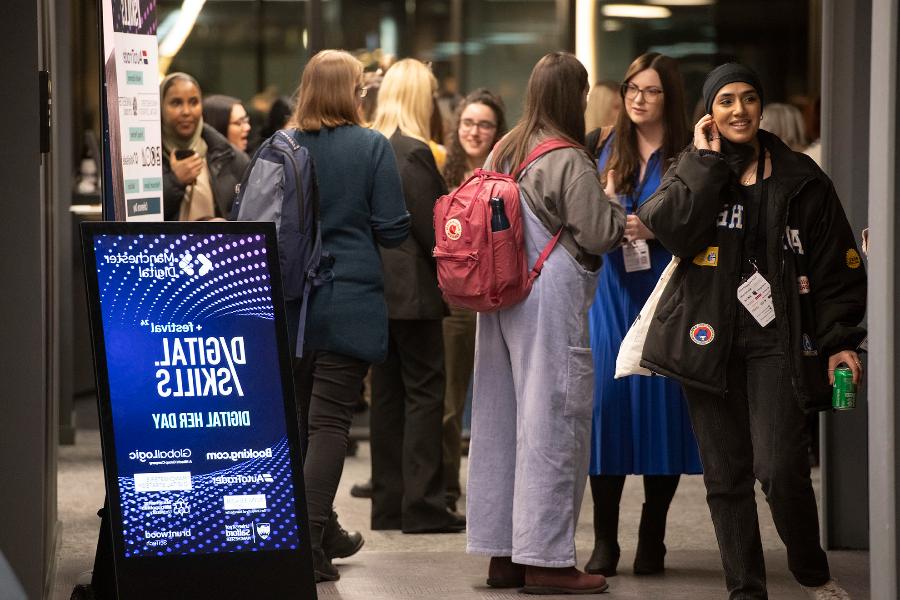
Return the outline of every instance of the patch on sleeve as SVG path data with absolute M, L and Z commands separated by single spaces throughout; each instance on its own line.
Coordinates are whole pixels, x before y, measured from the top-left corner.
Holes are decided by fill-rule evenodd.
M 695 256 L 693 260 L 693 263 L 699 266 L 717 267 L 719 248 L 710 246 L 704 251 Z
M 808 277 L 804 275 L 802 275 L 797 278 L 798 286 L 798 293 L 802 295 L 809 294 L 810 290 L 810 283 Z
M 857 251 L 853 247 L 847 251 L 845 256 L 846 260 L 847 267 L 851 269 L 855 269 L 859 267 L 861 263 L 861 259 Z

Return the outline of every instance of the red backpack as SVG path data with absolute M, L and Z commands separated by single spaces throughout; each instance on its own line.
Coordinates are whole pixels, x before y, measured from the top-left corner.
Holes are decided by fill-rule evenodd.
M 529 272 L 524 241 L 524 228 L 520 205 L 520 192 L 517 179 L 526 167 L 541 156 L 553 150 L 579 146 L 562 139 L 548 139 L 537 146 L 511 175 L 479 169 L 451 194 L 440 197 L 434 206 L 434 222 L 436 246 L 433 252 L 437 265 L 438 283 L 448 304 L 482 312 L 489 312 L 515 305 L 528 295 L 546 260 L 555 246 L 562 232 L 562 227 L 546 245 Z M 492 232 L 492 199 L 500 199 L 508 222 L 508 228 Z

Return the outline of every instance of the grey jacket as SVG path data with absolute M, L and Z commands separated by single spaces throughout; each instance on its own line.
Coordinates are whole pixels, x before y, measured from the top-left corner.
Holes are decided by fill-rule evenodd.
M 617 202 L 610 202 L 603 190 L 595 164 L 585 151 L 573 148 L 563 148 L 544 155 L 528 166 L 519 179 L 520 189 L 530 208 L 551 233 L 555 234 L 562 225 L 566 228 L 559 242 L 585 269 L 593 271 L 599 269 L 602 264 L 602 255 L 619 245 L 623 238 L 625 215 L 623 208 Z M 535 140 L 534 147 L 541 140 Z

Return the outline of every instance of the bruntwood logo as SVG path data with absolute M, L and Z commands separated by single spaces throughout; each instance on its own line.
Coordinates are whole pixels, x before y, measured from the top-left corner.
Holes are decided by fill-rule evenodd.
M 167 539 L 188 538 L 192 537 L 192 532 L 190 528 L 188 528 L 181 530 L 176 530 L 152 531 L 144 530 L 144 539 L 148 540 L 163 539 Z
M 272 458 L 273 455 L 271 447 L 264 450 L 245 449 L 236 451 L 224 452 L 206 452 L 206 460 L 210 461 L 219 460 L 224 460 L 234 462 L 241 460 L 268 458 Z
M 213 478 L 213 483 L 216 485 L 231 485 L 238 484 L 261 483 L 273 483 L 274 479 L 271 474 L 267 473 L 251 475 L 241 475 L 217 476 Z
M 136 460 L 143 463 L 150 461 L 155 461 L 181 459 L 190 459 L 192 454 L 191 449 L 179 449 L 159 450 L 145 451 L 135 450 L 130 452 L 128 456 L 129 460 Z

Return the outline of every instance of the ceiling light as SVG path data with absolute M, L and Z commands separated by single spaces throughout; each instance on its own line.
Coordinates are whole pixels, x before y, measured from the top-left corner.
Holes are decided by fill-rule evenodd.
M 652 4 L 664 6 L 707 6 L 716 4 L 718 0 L 651 0 Z
M 602 13 L 605 17 L 626 18 L 655 19 L 662 19 L 671 17 L 671 11 L 667 8 L 660 6 L 629 4 L 609 4 L 602 6 Z

